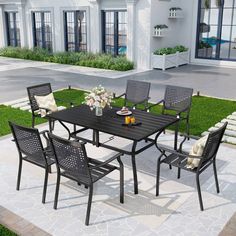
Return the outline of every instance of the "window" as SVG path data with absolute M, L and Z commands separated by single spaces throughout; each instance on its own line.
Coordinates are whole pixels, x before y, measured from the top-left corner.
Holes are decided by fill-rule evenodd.
M 19 21 L 19 17 L 18 12 L 6 12 L 6 20 L 7 38 L 8 46 L 19 47 L 21 46 L 20 36 Z
M 105 53 L 109 53 L 115 55 L 126 55 L 127 41 L 127 12 L 125 11 L 103 11 L 102 13 L 103 37 L 103 50 Z
M 50 51 L 52 51 L 52 32 L 51 13 L 49 12 L 33 12 L 33 34 L 34 46 L 46 49 Z
M 205 0 L 199 0 L 199 11 L 197 36 L 196 55 L 199 58 L 207 58 L 221 60 L 236 60 L 236 0 L 214 1 L 210 1 L 207 5 Z
M 64 13 L 65 31 L 65 47 L 66 51 L 87 51 L 87 31 L 86 16 L 86 12 L 84 11 L 67 11 Z

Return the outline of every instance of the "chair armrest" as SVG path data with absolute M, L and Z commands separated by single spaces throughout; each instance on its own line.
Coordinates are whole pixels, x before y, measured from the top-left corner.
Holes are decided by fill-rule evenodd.
M 186 153 L 183 153 L 179 151 L 177 151 L 164 145 L 157 145 L 158 149 L 161 151 L 168 152 L 172 154 L 174 154 L 178 156 L 185 157 L 189 157 L 195 159 L 200 159 L 203 157 L 201 156 L 196 156 L 190 155 Z
M 114 95 L 114 99 L 116 99 L 121 98 L 121 97 L 126 95 L 126 93 L 124 93 L 118 96 L 115 96 L 115 93 Z
M 146 108 L 147 111 L 149 111 L 149 109 L 160 104 L 164 102 L 164 100 L 160 100 L 160 101 L 154 104 L 153 104 Z
M 121 153 L 119 153 L 114 156 L 110 158 L 104 162 L 103 162 L 100 164 L 93 167 L 90 167 L 90 169 L 96 169 L 108 164 L 114 160 L 118 158 L 124 154 Z
M 182 112 L 186 112 L 189 108 L 184 108 L 186 109 L 183 109 L 177 112 L 177 113 L 175 114 L 179 116 Z
M 47 140 L 45 141 L 49 141 L 49 139 L 48 135 L 49 131 L 48 130 L 44 130 L 38 133 L 41 135 L 43 135 L 43 137 Z
M 43 107 L 39 107 L 39 109 L 43 109 L 47 111 L 45 112 L 50 112 L 51 110 L 47 108 Z

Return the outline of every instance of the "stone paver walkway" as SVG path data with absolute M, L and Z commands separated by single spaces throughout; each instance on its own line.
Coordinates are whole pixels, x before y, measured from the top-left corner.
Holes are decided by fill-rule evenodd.
M 222 120 L 216 124 L 215 125 L 214 127 L 210 127 L 208 130 L 208 131 L 203 132 L 203 136 L 208 134 L 208 133 L 217 129 L 222 126 L 225 122 L 228 122 L 227 128 L 226 129 L 225 134 L 223 138 L 223 141 L 227 143 L 234 144 L 235 146 L 236 142 L 236 112 L 233 112 L 233 113 Z
M 17 234 L 17 235 L 22 236 L 50 236 L 50 234 L 39 228 L 28 221 L 10 211 L 5 208 L 1 206 L 0 207 L 0 224 L 3 225 Z

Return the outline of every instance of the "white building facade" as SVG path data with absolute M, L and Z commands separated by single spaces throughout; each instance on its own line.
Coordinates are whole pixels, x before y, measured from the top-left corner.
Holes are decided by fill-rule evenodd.
M 115 55 L 122 54 L 126 54 L 127 58 L 134 62 L 138 69 L 150 69 L 152 66 L 151 59 L 151 55 L 154 50 L 164 47 L 172 47 L 178 45 L 184 45 L 190 49 L 190 63 L 219 65 L 236 67 L 236 45 L 234 46 L 236 42 L 236 0 L 210 0 L 99 0 L 0 0 L 0 47 L 11 46 L 18 46 L 32 48 L 36 46 L 46 48 L 54 52 L 75 51 L 108 52 Z M 155 37 L 153 34 L 155 25 L 164 25 L 168 26 L 168 30 L 166 34 L 161 37 Z M 176 17 L 170 17 L 170 8 L 177 8 L 181 11 L 181 15 Z

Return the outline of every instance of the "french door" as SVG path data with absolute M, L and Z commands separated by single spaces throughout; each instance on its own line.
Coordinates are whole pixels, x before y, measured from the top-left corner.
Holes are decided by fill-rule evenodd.
M 127 13 L 126 11 L 118 10 L 120 11 L 114 10 L 115 11 L 111 10 L 112 11 L 102 11 L 102 32 L 103 44 L 102 42 L 103 48 L 103 52 L 112 54 L 113 55 L 126 55 L 127 45 Z
M 221 60 L 236 60 L 236 0 L 200 0 L 199 5 L 198 22 L 197 33 L 196 56 L 198 58 L 203 58 Z

